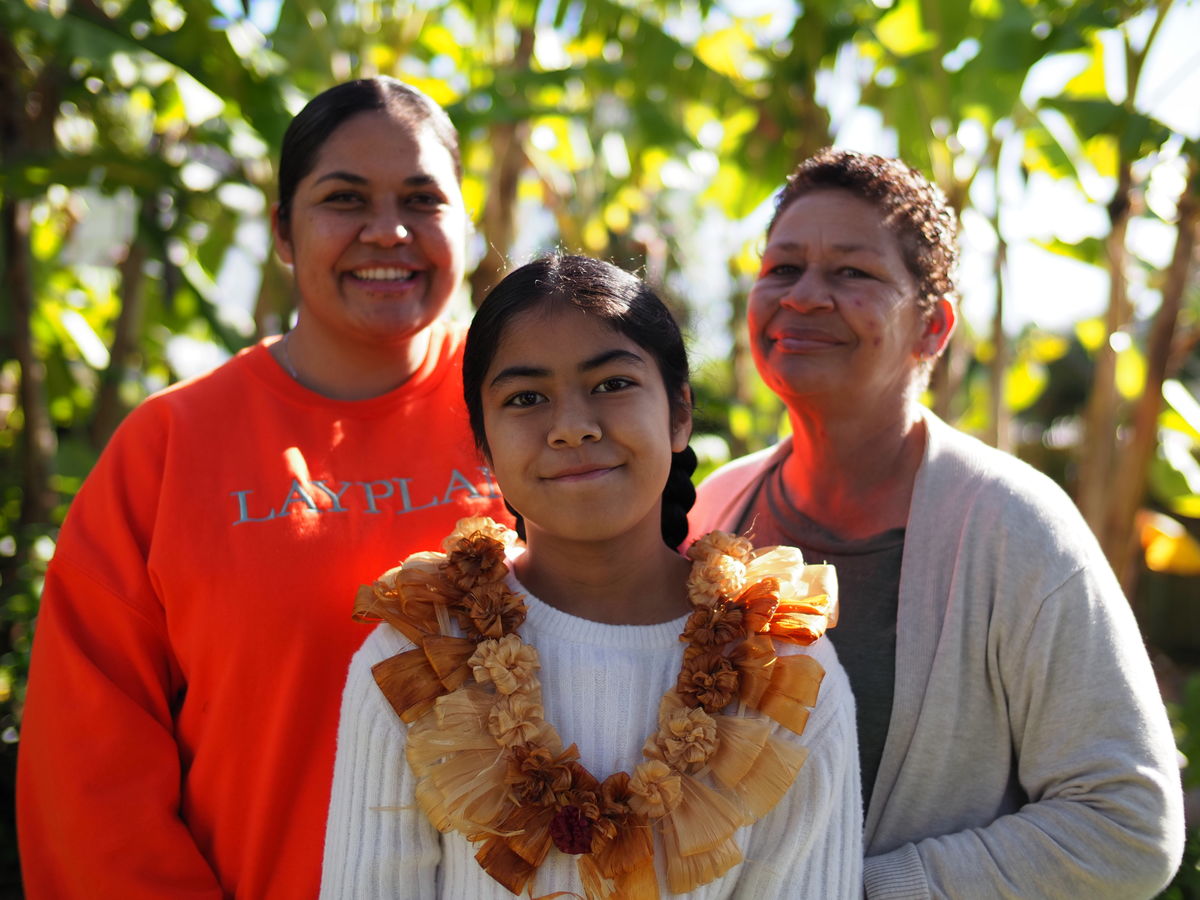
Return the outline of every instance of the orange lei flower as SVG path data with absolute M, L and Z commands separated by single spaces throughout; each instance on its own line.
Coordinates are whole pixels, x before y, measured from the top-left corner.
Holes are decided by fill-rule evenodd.
M 669 891 L 682 894 L 718 878 L 743 859 L 732 833 L 764 816 L 786 792 L 804 761 L 805 749 L 775 736 L 771 720 L 801 735 L 824 672 L 809 655 L 777 656 L 771 638 L 808 645 L 836 621 L 836 580 L 830 566 L 806 566 L 795 548 L 753 549 L 746 539 L 715 531 L 688 549 L 694 565 L 687 585 L 694 609 L 680 638 L 687 645 L 679 678 L 660 703 L 658 731 L 646 740 L 642 760 L 631 773 L 617 772 L 601 782 L 579 763 L 575 745 L 566 746 L 543 715 L 537 651 L 517 634 L 527 612 L 522 598 L 506 586 L 505 551 L 517 540 L 512 532 L 488 518 L 461 519 L 439 553 L 418 553 L 358 593 L 357 618 L 390 623 L 417 645 L 376 665 L 373 671 L 383 693 L 409 728 L 406 756 L 417 779 L 416 800 L 440 832 L 457 831 L 480 846 L 475 858 L 489 875 L 517 895 L 528 889 L 552 845 L 576 856 L 587 900 L 658 900 L 659 888 L 654 865 L 654 831 L 662 835 Z

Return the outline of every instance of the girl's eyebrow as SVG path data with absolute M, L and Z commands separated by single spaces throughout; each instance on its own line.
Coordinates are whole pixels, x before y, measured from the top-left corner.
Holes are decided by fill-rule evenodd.
M 323 174 L 312 183 L 316 185 L 331 180 L 343 181 L 355 184 L 366 185 L 369 179 L 359 174 L 343 170 L 336 170 Z M 407 177 L 403 183 L 408 186 L 420 186 L 432 184 L 436 181 L 432 175 L 424 174 L 418 174 Z
M 628 350 L 618 348 L 602 352 L 581 362 L 577 368 L 581 372 L 591 371 L 614 361 L 627 362 L 641 366 L 646 364 L 644 359 L 637 354 Z M 519 365 L 513 365 L 501 370 L 489 383 L 489 387 L 494 388 L 505 382 L 521 378 L 544 378 L 551 374 L 550 370 L 544 367 Z

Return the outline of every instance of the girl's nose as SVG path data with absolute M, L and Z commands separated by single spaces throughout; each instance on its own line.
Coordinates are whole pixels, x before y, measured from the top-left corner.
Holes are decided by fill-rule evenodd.
M 560 404 L 553 419 L 547 439 L 552 447 L 576 447 L 588 441 L 598 441 L 603 434 L 595 416 L 591 414 L 588 404 L 581 402 L 566 402 Z

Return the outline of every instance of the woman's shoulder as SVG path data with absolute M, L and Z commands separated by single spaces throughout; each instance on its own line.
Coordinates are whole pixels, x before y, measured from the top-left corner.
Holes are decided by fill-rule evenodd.
M 948 425 L 930 414 L 927 420 L 929 443 L 925 462 L 918 473 L 915 497 L 927 503 L 949 503 L 988 517 L 1000 517 L 1000 524 L 1012 519 L 1029 524 L 1040 521 L 1048 526 L 1073 528 L 1084 524 L 1076 507 L 1062 487 L 1045 474 L 1012 454 L 998 449 Z
M 777 457 L 786 452 L 787 441 L 780 443 L 724 464 L 707 476 L 697 488 L 696 500 L 688 515 L 690 528 L 689 538 L 685 546 L 716 527 L 733 527 L 733 522 L 726 521 L 750 488 Z

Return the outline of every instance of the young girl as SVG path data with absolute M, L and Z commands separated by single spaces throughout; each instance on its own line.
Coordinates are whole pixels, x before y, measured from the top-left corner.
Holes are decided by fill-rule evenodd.
M 821 634 L 836 605 L 829 567 L 805 565 L 790 547 L 753 554 L 747 541 L 716 533 L 694 544 L 687 560 L 674 550 L 686 534 L 695 459 L 687 445 L 691 424 L 686 355 L 678 328 L 659 298 L 640 280 L 606 263 L 566 255 L 544 259 L 513 271 L 488 296 L 471 327 L 464 356 L 464 394 L 476 439 L 516 517 L 524 543 L 489 519 L 463 519 L 438 552 L 417 554 L 359 593 L 359 615 L 384 619 L 353 660 L 345 693 L 325 851 L 323 897 L 510 898 L 515 895 L 653 899 L 663 892 L 700 898 L 857 897 L 861 894 L 861 810 L 852 696 L 833 650 Z

